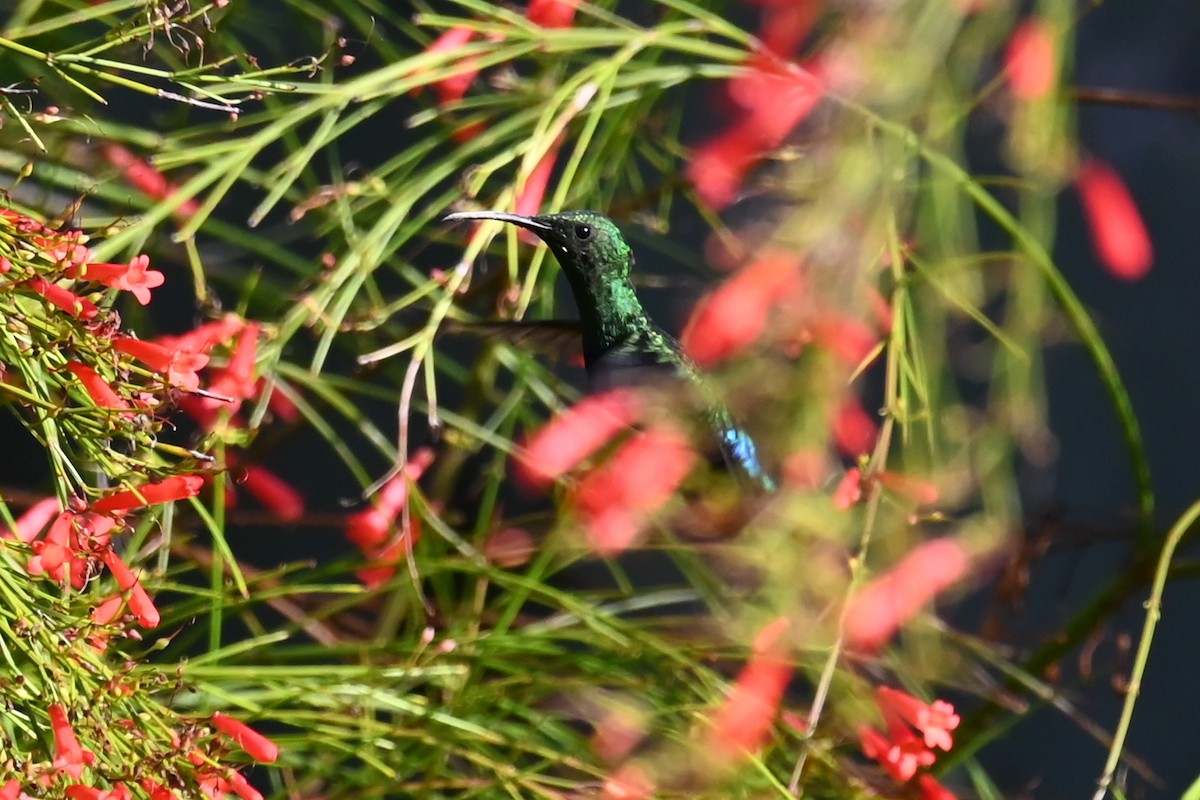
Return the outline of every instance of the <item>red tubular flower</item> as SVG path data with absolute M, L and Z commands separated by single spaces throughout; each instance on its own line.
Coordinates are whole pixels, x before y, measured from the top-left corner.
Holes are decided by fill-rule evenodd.
M 191 331 L 177 336 L 161 336 L 156 339 L 157 344 L 167 349 L 192 353 L 206 353 L 214 346 L 227 343 L 240 333 L 247 323 L 235 314 L 226 314 L 221 319 L 200 325 Z
M 762 23 L 759 27 L 759 36 L 766 48 L 777 55 L 788 56 L 795 52 L 812 28 L 820 12 L 822 3 L 818 0 L 754 0 L 756 4 L 764 7 Z
M 656 788 L 654 780 L 641 765 L 630 763 L 622 766 L 604 782 L 601 796 L 607 800 L 648 800 L 653 794 Z
M 849 457 L 854 457 L 870 451 L 875 445 L 878 435 L 878 426 L 874 418 L 864 410 L 862 406 L 855 398 L 848 398 L 838 409 L 833 425 L 834 442 L 841 453 Z
M 216 711 L 211 717 L 211 721 L 215 727 L 241 747 L 249 755 L 258 762 L 270 763 L 278 759 L 279 747 L 272 741 L 238 720 Z
M 1004 71 L 1014 96 L 1022 100 L 1031 101 L 1045 96 L 1052 88 L 1057 78 L 1056 42 L 1053 28 L 1043 18 L 1031 17 L 1023 21 L 1014 32 L 1004 55 Z
M 410 532 L 411 542 L 406 538 L 392 537 L 380 547 L 372 549 L 363 548 L 364 553 L 371 562 L 367 565 L 355 571 L 356 578 L 368 589 L 374 590 L 391 580 L 395 576 L 399 564 L 407 558 L 412 544 L 419 540 L 421 532 L 419 519 L 414 517 L 410 522 Z
M 747 112 L 733 127 L 694 150 L 687 173 L 701 199 L 718 210 L 732 201 L 744 176 L 765 152 L 777 146 L 814 108 L 824 92 L 823 82 L 815 73 L 767 52 L 757 52 L 748 61 L 747 70 L 730 84 L 731 95 Z
M 132 356 L 146 364 L 150 369 L 165 375 L 171 384 L 185 390 L 196 390 L 199 386 L 199 379 L 196 373 L 208 363 L 209 357 L 201 353 L 187 350 L 175 349 L 157 343 L 126 337 L 117 337 L 112 340 L 113 348 L 119 352 Z
M 72 800 L 106 800 L 109 794 L 93 787 L 78 784 L 74 784 L 67 787 L 65 791 L 66 797 Z
M 176 194 L 177 188 L 159 170 L 121 145 L 113 142 L 103 144 L 100 151 L 108 161 L 120 171 L 125 180 L 152 200 L 161 201 Z M 187 199 L 172 213 L 177 220 L 188 220 L 199 211 L 200 206 L 195 199 Z
M 875 330 L 863 320 L 834 312 L 829 312 L 821 315 L 810 324 L 810 331 L 813 341 L 826 349 L 852 368 L 857 368 L 875 351 L 879 344 L 879 337 Z
M 1125 280 L 1137 280 L 1148 272 L 1153 262 L 1153 248 L 1141 216 L 1133 199 L 1120 175 L 1105 163 L 1089 159 L 1084 161 L 1079 170 L 1076 181 L 1096 253 L 1112 275 Z
M 558 154 L 561 142 L 561 137 L 543 155 L 527 178 L 514 204 L 514 213 L 525 216 L 536 215 L 541 207 Z M 519 236 L 528 243 L 535 243 L 539 241 L 535 234 L 522 228 L 519 232 Z
M 963 578 L 970 567 L 970 558 L 960 542 L 952 538 L 943 538 L 922 543 L 888 572 L 872 582 L 851 599 L 846 615 L 845 632 L 849 648 L 861 651 L 870 651 L 882 646 L 895 631 L 935 597 Z
M 209 388 L 214 394 L 241 399 L 246 399 L 256 396 L 257 388 L 254 372 L 260 327 L 257 323 L 246 323 L 240 333 L 233 353 L 226 366 L 212 382 Z
M 920 505 L 931 505 L 937 503 L 939 496 L 938 488 L 930 482 L 905 476 L 886 470 L 882 470 L 875 476 L 880 484 L 891 491 L 909 498 Z
M 438 81 L 434 86 L 434 91 L 438 95 L 440 104 L 444 105 L 461 99 L 474 81 L 480 70 L 475 65 L 478 59 L 474 57 L 460 59 L 461 70 L 455 74 Z M 444 53 L 454 53 L 470 42 L 477 35 L 474 29 L 462 25 L 447 30 L 425 49 L 425 54 Z
M 580 0 L 530 0 L 525 16 L 532 22 L 545 28 L 567 28 L 572 26 L 577 8 Z
M 346 521 L 345 530 L 346 537 L 363 552 L 373 551 L 383 545 L 389 538 L 395 519 L 377 507 L 373 506 L 348 516 Z
M 65 710 L 61 704 L 53 703 L 48 708 L 53 734 L 55 739 L 56 753 L 53 763 L 54 768 L 67 774 L 75 780 L 79 779 L 85 766 L 92 764 L 95 760 L 95 754 L 81 747 L 73 729 L 67 718 Z
M 862 482 L 862 474 L 859 467 L 851 467 L 846 473 L 840 482 L 833 495 L 833 501 L 836 507 L 844 510 L 848 509 L 860 501 L 863 495 Z
M 34 554 L 27 563 L 26 568 L 31 575 L 45 574 L 57 582 L 65 583 L 70 574 L 70 566 L 75 557 L 75 552 L 71 545 L 71 535 L 75 514 L 70 511 L 63 511 L 56 519 L 43 539 L 31 542 L 31 548 Z
M 784 693 L 792 675 L 792 669 L 783 657 L 784 649 L 779 642 L 780 635 L 789 623 L 785 617 L 770 624 L 760 633 L 752 656 L 736 680 L 733 688 L 713 719 L 713 727 L 709 738 L 710 748 L 726 757 L 742 756 L 758 750 L 766 739 Z
M 305 511 L 304 499 L 298 491 L 277 475 L 260 465 L 251 464 L 243 467 L 244 473 L 243 486 L 280 520 L 293 522 L 303 518 Z
M 111 513 L 190 498 L 199 494 L 204 482 L 203 475 L 178 475 L 169 477 L 156 484 L 147 484 L 132 490 L 120 491 L 100 499 L 91 504 L 90 510 L 97 513 Z
M 156 627 L 160 621 L 160 615 L 156 607 L 138 578 L 110 547 L 100 556 L 113 574 L 121 590 L 129 593 L 129 603 L 130 609 L 138 619 L 142 627 L 149 629 Z
M 710 366 L 730 356 L 757 340 L 765 328 L 771 311 L 784 300 L 799 294 L 802 284 L 799 266 L 794 257 L 783 253 L 767 253 L 743 268 L 733 277 L 708 295 L 698 304 L 682 334 L 681 342 L 684 349 L 700 366 Z
M 636 393 L 627 389 L 616 389 L 609 392 L 588 396 L 541 428 L 530 440 L 520 461 L 520 467 L 525 478 L 534 486 L 543 486 L 552 482 L 600 448 L 617 433 L 633 424 L 641 416 L 641 401 Z
M 236 770 L 231 770 L 228 777 L 231 788 L 237 795 L 245 800 L 263 800 L 263 795 L 259 792 Z
M 66 273 L 69 277 L 97 282 L 110 287 L 133 293 L 140 304 L 147 305 L 151 299 L 150 290 L 162 285 L 165 279 L 161 272 L 149 270 L 149 256 L 140 254 L 128 265 L 108 263 L 84 263 L 67 268 Z
M 202 795 L 213 800 L 221 800 L 228 792 L 232 791 L 232 786 L 226 778 L 214 772 L 198 772 L 196 778 Z
M 300 417 L 299 410 L 291 399 L 283 392 L 277 388 L 271 392 L 268 401 L 268 406 L 274 415 L 281 421 L 287 423 L 296 422 Z M 258 392 L 262 392 L 265 381 L 261 379 L 258 382 Z
M 90 320 L 98 315 L 99 309 L 94 303 L 78 296 L 69 290 L 50 282 L 39 276 L 35 276 L 29 279 L 26 283 L 33 291 L 42 296 L 49 302 L 66 313 L 84 320 Z
M 29 543 L 35 540 L 49 522 L 61 512 L 61 507 L 57 498 L 50 497 L 38 501 L 16 520 L 16 526 L 15 531 L 0 531 L 0 539 L 14 537 L 23 542 Z
M 921 800 L 957 800 L 956 796 L 947 789 L 932 776 L 926 773 L 918 776 L 918 784 Z
M 104 601 L 92 611 L 90 617 L 93 623 L 100 625 L 109 625 L 119 614 L 124 605 L 125 600 L 123 596 L 118 594 L 108 598 Z
M 146 791 L 151 800 L 179 800 L 178 795 L 174 792 L 153 780 L 148 778 L 144 778 L 139 782 L 145 792 Z
M 346 537 L 365 554 L 373 557 L 391 536 L 395 521 L 402 511 L 407 501 L 410 483 L 419 479 L 432 463 L 435 454 L 428 448 L 422 448 L 407 459 L 403 473 L 391 479 L 380 491 L 373 506 L 350 515 L 346 523 Z
M 922 733 L 926 747 L 935 747 L 948 751 L 953 747 L 953 740 L 950 732 L 959 726 L 960 718 L 950 703 L 938 700 L 928 704 L 902 691 L 882 686 L 876 690 L 877 703 L 888 719 L 900 720 L 912 726 Z
M 865 755 L 875 760 L 897 781 L 902 783 L 910 781 L 920 767 L 932 765 L 935 760 L 934 754 L 923 747 L 920 741 L 906 731 L 893 731 L 893 739 L 889 738 L 870 726 L 862 726 L 859 731 L 861 747 Z
M 73 361 L 68 361 L 66 367 L 79 381 L 98 408 L 117 410 L 127 410 L 130 406 L 123 398 L 119 396 L 105 380 L 89 366 Z
M 666 502 L 691 469 L 696 458 L 688 439 L 677 431 L 664 427 L 654 427 L 634 435 L 606 462 L 590 472 L 573 490 L 571 504 L 588 529 L 589 543 L 598 554 L 607 557 L 617 555 L 632 544 L 647 516 Z

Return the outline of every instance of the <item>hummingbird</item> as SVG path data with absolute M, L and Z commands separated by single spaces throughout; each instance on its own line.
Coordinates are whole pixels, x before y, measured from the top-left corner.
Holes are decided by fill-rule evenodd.
M 567 278 L 580 314 L 578 325 L 589 392 L 598 392 L 620 387 L 639 386 L 666 376 L 698 388 L 704 404 L 707 424 L 714 430 L 725 464 L 749 484 L 764 491 L 773 491 L 776 485 L 760 461 L 754 441 L 735 422 L 729 410 L 706 388 L 698 366 L 684 353 L 678 341 L 655 323 L 644 310 L 629 277 L 635 257 L 614 221 L 595 211 L 572 211 L 534 216 L 492 211 L 469 211 L 449 214 L 444 221 L 469 220 L 495 220 L 517 225 L 537 235 L 551 250 Z

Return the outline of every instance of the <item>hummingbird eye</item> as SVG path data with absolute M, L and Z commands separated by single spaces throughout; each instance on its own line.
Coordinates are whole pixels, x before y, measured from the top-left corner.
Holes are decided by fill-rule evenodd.
M 575 227 L 574 232 L 577 239 L 584 241 L 590 238 L 592 234 L 592 229 L 589 225 L 581 224 Z

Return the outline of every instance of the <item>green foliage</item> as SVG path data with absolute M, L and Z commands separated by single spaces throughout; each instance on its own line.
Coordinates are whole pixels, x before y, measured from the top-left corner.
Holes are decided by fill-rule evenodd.
M 516 7 L 477 0 L 418 4 L 415 16 L 380 2 L 20 2 L 0 28 L 0 165 L 13 209 L 51 220 L 37 235 L 65 239 L 73 225 L 92 233 L 90 262 L 127 262 L 145 251 L 168 279 L 146 310 L 109 288 L 70 283 L 100 305 L 110 327 L 89 325 L 30 290 L 28 280 L 75 281 L 52 251 L 0 216 L 0 252 L 17 270 L 0 276 L 0 394 L 49 454 L 59 505 L 198 470 L 213 479 L 200 499 L 130 511 L 120 545 L 158 599 L 163 623 L 145 642 L 129 615 L 99 624 L 90 610 L 115 590 L 106 576 L 76 591 L 26 572 L 45 539 L 0 545 L 0 652 L 15 678 L 4 681 L 0 779 L 36 777 L 55 757 L 47 705 L 65 705 L 81 740 L 100 755 L 86 777 L 105 787 L 151 777 L 189 797 L 240 756 L 206 724 L 213 710 L 250 720 L 282 746 L 279 763 L 251 774 L 278 797 L 559 797 L 648 783 L 666 797 L 914 795 L 859 753 L 861 726 L 880 724 L 872 686 L 895 683 L 928 700 L 952 688 L 980 708 L 940 764 L 967 764 L 955 780 L 983 796 L 993 789 L 973 755 L 1019 718 L 1012 696 L 1046 699 L 1035 676 L 1143 585 L 1159 543 L 1151 536 L 1152 490 L 1135 415 L 1099 333 L 1050 256 L 1055 196 L 1075 170 L 1070 108 L 1057 85 L 1040 101 L 1015 102 L 986 70 L 1015 22 L 1006 5 L 926 0 L 825 12 L 785 82 L 806 65 L 828 88 L 821 104 L 763 153 L 747 199 L 721 222 L 689 165 L 714 132 L 698 131 L 694 107 L 761 57 L 756 14 L 738 4 L 582 4 L 572 27 L 542 28 Z M 591 207 L 658 232 L 690 213 L 714 231 L 705 246 L 633 240 L 700 275 L 704 252 L 746 269 L 774 252 L 802 287 L 781 280 L 751 312 L 763 316 L 750 355 L 712 369 L 713 388 L 753 430 L 786 486 L 778 495 L 747 499 L 704 469 L 644 525 L 654 580 L 637 579 L 637 557 L 599 562 L 571 504 L 584 477 L 568 476 L 538 512 L 511 514 L 513 469 L 531 431 L 579 395 L 536 354 L 512 343 L 454 344 L 448 329 L 477 319 L 554 317 L 554 262 L 492 226 L 468 232 L 438 224 L 448 210 L 515 208 L 531 200 L 544 211 Z M 1024 667 L 912 610 L 886 648 L 857 641 L 854 602 L 893 580 L 936 538 L 960 561 L 927 580 L 941 593 L 1005 550 L 1022 523 L 1021 473 L 1050 458 L 1042 359 L 1048 331 L 1064 319 L 1095 362 L 1126 439 L 1144 533 L 1137 576 L 1123 578 Z M 387 526 L 390 562 L 364 582 L 361 556 L 251 565 L 224 497 L 240 470 L 307 436 L 304 469 L 355 492 L 407 467 L 436 432 L 436 457 Z M 111 347 L 118 330 L 147 340 L 229 312 L 262 325 L 254 367 L 265 382 L 186 436 L 166 424 L 185 390 Z M 730 709 L 763 674 L 787 711 L 743 752 L 720 754 Z M 862 402 L 879 429 L 855 452 L 861 496 L 835 494 L 840 413 Z M 978 176 L 965 163 L 971 112 L 1005 121 L 1010 175 Z M 68 351 L 122 394 L 154 397 L 144 414 L 113 413 L 63 370 Z M 1058 68 L 1068 64 L 1072 3 L 1038 4 L 1058 32 Z M 0 488 L 0 512 L 11 529 L 30 496 Z M 212 373 L 234 370 L 238 349 L 231 337 L 213 349 Z M 348 528 L 351 512 L 308 513 L 304 525 Z M 529 552 L 499 554 L 500 532 L 527 534 Z M 615 755 L 603 737 L 624 725 L 633 743 Z M 462 35 L 453 49 L 429 45 L 453 29 Z M 603 579 L 579 580 L 582 561 Z

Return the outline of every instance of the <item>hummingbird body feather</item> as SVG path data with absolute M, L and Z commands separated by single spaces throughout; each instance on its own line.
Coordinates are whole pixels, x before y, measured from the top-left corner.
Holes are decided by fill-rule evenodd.
M 635 258 L 616 225 L 607 217 L 594 211 L 576 211 L 536 216 L 481 211 L 452 213 L 444 219 L 498 220 L 515 224 L 534 232 L 551 248 L 570 284 L 580 315 L 579 327 L 590 392 L 622 387 L 644 385 L 667 376 L 698 388 L 707 423 L 715 432 L 726 463 L 760 489 L 773 490 L 776 486 L 762 466 L 753 440 L 735 424 L 731 414 L 706 385 L 696 365 L 684 354 L 678 342 L 651 320 L 644 310 L 629 278 Z

